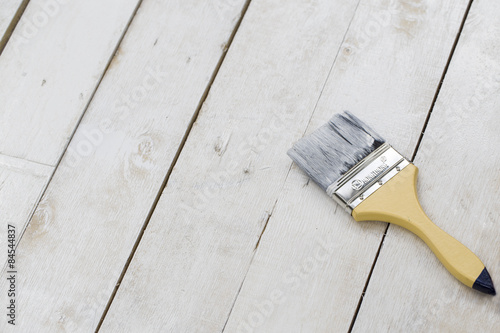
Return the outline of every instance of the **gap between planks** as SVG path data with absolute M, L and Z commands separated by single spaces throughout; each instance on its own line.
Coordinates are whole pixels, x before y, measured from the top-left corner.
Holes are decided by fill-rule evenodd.
M 17 157 L 19 156 L 14 156 L 2 153 L 0 153 L 0 165 L 3 160 L 9 160 L 23 162 L 30 164 L 38 165 L 46 167 L 54 168 L 55 167 L 49 164 L 36 161 L 29 159 L 23 158 Z
M 474 0 L 470 0 L 466 9 L 460 26 L 458 31 L 453 45 L 452 46 L 447 62 L 445 66 L 433 99 L 422 129 L 421 133 L 416 145 L 415 149 L 411 158 L 412 163 L 414 161 L 416 156 L 422 140 L 433 110 L 441 89 L 454 53 L 461 35 L 468 15 L 471 7 Z
M 278 199 L 277 198 L 270 212 L 267 217 L 263 227 L 262 231 L 259 236 L 251 258 L 244 276 L 239 287 L 232 304 L 225 322 L 221 331 L 221 333 L 225 331 L 226 326 L 228 322 L 235 305 L 243 286 L 247 275 L 252 265 L 252 263 L 255 257 L 255 253 L 256 253 L 262 237 L 267 227 L 269 221 L 274 211 L 278 201 Z M 290 172 L 291 167 L 290 167 L 288 172 Z M 282 189 L 284 186 L 283 184 Z
M 416 156 L 424 135 L 425 135 L 425 131 L 429 122 L 430 118 L 444 81 L 449 67 L 458 43 L 471 7 L 474 0 L 470 0 L 465 10 L 464 15 L 456 36 L 449 55 L 438 85 L 425 120 L 418 140 L 416 144 L 415 149 L 410 160 L 412 162 L 415 160 Z M 360 296 L 358 304 L 349 328 L 348 333 L 352 332 L 356 320 L 362 304 L 364 296 L 367 291 L 372 274 L 382 249 L 383 244 L 390 227 L 390 223 L 387 223 L 387 226 L 385 230 L 368 276 L 363 290 Z
M 195 122 L 206 99 L 228 52 L 243 20 L 249 6 L 250 6 L 251 0 L 246 0 L 241 12 L 239 20 L 237 21 L 220 58 L 212 74 L 205 90 L 188 125 L 184 135 L 163 181 L 142 227 L 116 284 L 112 292 L 97 326 L 95 332 L 99 331 L 114 299 L 124 277 L 140 243 L 151 218 L 156 208 L 162 194 L 168 183 L 171 174 L 183 149 Z M 141 0 L 138 7 L 139 7 L 143 0 Z M 135 17 L 136 10 L 134 13 L 133 17 Z M 272 212 L 269 215 L 270 218 Z
M 3 52 L 4 49 L 11 37 L 14 30 L 21 18 L 30 0 L 23 0 L 19 6 L 18 9 L 12 19 L 4 34 L 0 40 L 0 57 Z

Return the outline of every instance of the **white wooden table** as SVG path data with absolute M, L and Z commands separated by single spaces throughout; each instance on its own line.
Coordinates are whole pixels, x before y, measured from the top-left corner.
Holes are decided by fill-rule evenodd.
M 0 332 L 271 332 L 497 332 L 500 325 L 500 300 L 465 287 L 446 271 L 420 239 L 401 228 L 378 222 L 356 223 L 301 172 L 285 154 L 292 143 L 324 123 L 335 113 L 348 109 L 369 124 L 420 168 L 418 192 L 425 210 L 438 225 L 474 251 L 486 265 L 495 283 L 500 286 L 500 129 L 500 3 L 489 0 L 353 0 L 107 0 L 5 0 L 0 6 L 0 244 L 4 261 L 0 290 L 3 311 Z M 7 296 L 11 286 L 8 258 L 8 224 L 16 236 L 14 297 Z M 15 327 L 8 322 L 10 300 L 15 299 Z

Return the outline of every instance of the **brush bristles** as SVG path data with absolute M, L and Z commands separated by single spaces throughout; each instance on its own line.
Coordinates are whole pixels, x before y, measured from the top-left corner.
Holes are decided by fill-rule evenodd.
M 369 127 L 349 112 L 345 111 L 332 117 L 328 123 L 322 126 L 308 136 L 301 139 L 288 151 L 288 154 L 295 163 L 315 182 L 325 190 L 332 184 L 359 162 L 384 143 L 386 141 Z

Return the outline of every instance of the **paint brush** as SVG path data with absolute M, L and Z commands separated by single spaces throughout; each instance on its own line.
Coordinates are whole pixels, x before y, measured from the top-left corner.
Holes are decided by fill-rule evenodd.
M 481 260 L 469 249 L 435 225 L 425 214 L 418 200 L 416 189 L 417 168 L 387 143 L 384 139 L 351 113 L 346 111 L 333 117 L 329 122 L 296 143 L 288 152 L 293 161 L 332 198 L 352 215 L 356 221 L 378 220 L 396 224 L 411 231 L 423 240 L 452 275 L 467 286 L 490 295 L 496 294 L 490 275 Z

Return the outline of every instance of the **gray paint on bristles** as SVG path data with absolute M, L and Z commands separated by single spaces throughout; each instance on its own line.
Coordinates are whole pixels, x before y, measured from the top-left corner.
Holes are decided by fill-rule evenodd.
M 360 120 L 348 111 L 332 116 L 329 122 L 319 128 L 311 134 L 298 141 L 287 153 L 296 164 L 315 182 L 326 191 L 326 189 L 360 161 L 384 143 L 384 139 Z

